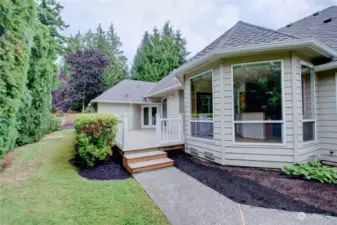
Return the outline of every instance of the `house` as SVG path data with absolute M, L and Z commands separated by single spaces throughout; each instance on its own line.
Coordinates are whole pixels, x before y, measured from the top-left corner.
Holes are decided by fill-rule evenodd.
M 283 27 L 278 30 L 274 30 L 243 22 L 239 22 L 181 66 L 157 83 L 150 83 L 138 81 L 123 81 L 92 101 L 98 112 L 109 112 L 120 115 L 120 127 L 116 140 L 127 156 L 129 150 L 138 152 L 142 158 L 152 154 L 140 150 L 154 150 L 175 148 L 183 144 L 186 153 L 224 165 L 263 167 L 279 168 L 287 164 L 312 160 L 322 160 L 337 163 L 337 6 L 332 6 L 326 9 Z M 128 160 L 138 157 L 130 156 Z

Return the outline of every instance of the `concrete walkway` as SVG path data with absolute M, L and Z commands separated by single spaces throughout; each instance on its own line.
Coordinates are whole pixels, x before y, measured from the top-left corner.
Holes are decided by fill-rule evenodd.
M 134 174 L 135 179 L 137 180 L 173 225 L 251 225 L 331 225 L 337 225 L 337 217 L 331 217 L 322 215 L 293 212 L 255 207 L 239 204 L 231 200 L 208 187 L 176 168 L 172 167 L 153 171 Z

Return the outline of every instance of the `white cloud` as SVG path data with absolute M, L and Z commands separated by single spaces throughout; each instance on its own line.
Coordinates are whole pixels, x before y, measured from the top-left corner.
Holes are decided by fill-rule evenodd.
M 298 19 L 329 6 L 335 0 L 226 0 L 226 3 L 219 0 L 59 0 L 64 7 L 63 16 L 70 27 L 65 34 L 74 34 L 79 30 L 84 32 L 90 28 L 95 29 L 100 22 L 105 29 L 112 21 L 122 41 L 125 53 L 131 63 L 134 55 L 143 35 L 146 30 L 151 31 L 155 25 L 160 29 L 166 21 L 170 20 L 175 29 L 180 29 L 183 35 L 188 41 L 188 49 L 192 56 L 224 32 L 239 20 L 243 20 L 252 23 L 273 28 L 278 28 Z

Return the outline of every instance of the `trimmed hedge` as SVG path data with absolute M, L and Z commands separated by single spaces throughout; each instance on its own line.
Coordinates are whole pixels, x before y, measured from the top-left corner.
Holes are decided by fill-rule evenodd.
M 94 166 L 97 162 L 105 159 L 113 153 L 111 149 L 114 144 L 114 139 L 116 135 L 118 122 L 117 118 L 110 114 L 81 114 L 75 119 L 76 140 L 77 148 L 76 152 L 86 163 L 90 167 Z

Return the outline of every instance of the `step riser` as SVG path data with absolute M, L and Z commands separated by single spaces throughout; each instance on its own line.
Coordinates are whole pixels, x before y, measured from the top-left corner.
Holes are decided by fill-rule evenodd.
M 126 164 L 139 162 L 151 160 L 163 158 L 167 158 L 167 154 L 163 154 L 159 155 L 149 156 L 142 157 L 131 159 L 124 159 L 126 160 Z
M 140 153 L 156 151 L 166 151 L 173 150 L 184 149 L 184 144 L 180 144 L 182 145 L 165 146 L 152 148 L 147 149 L 127 150 L 123 150 L 124 154 Z
M 169 163 L 165 163 L 153 165 L 139 168 L 134 169 L 130 169 L 128 166 L 127 169 L 130 173 L 136 173 L 140 172 L 149 171 L 162 168 L 173 166 L 173 162 L 167 162 Z

